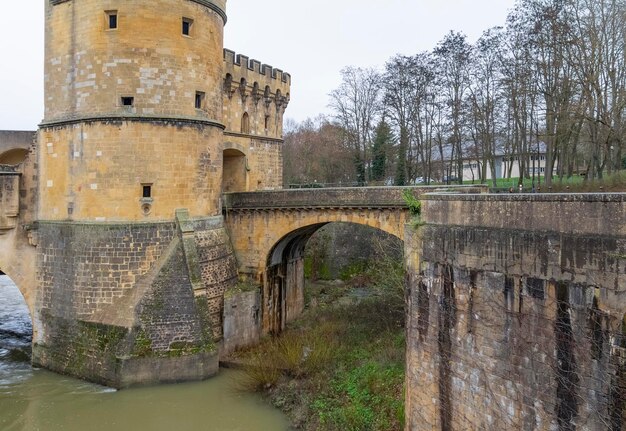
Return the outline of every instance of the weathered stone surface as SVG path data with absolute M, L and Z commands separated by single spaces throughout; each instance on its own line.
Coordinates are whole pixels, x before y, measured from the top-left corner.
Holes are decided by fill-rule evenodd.
M 261 335 L 261 296 L 259 288 L 250 291 L 227 294 L 224 300 L 224 311 L 223 326 L 224 338 L 221 353 L 223 355 L 228 355 L 237 349 L 254 345 L 259 342 Z
M 425 225 L 416 232 L 411 226 L 407 228 L 406 236 L 409 300 L 407 366 L 407 430 L 433 429 L 622 429 L 624 416 L 622 343 L 623 319 L 626 308 L 626 298 L 622 293 L 626 270 L 625 195 L 507 196 L 429 196 L 423 204 Z
M 185 220 L 184 229 L 172 223 L 116 224 L 40 223 L 38 230 L 40 252 L 38 314 L 41 330 L 33 352 L 34 363 L 56 371 L 118 387 L 157 381 L 162 378 L 167 381 L 204 378 L 215 372 L 217 342 L 221 337 L 223 292 L 237 280 L 231 247 L 219 217 L 210 219 Z M 193 373 L 189 368 L 178 374 L 168 365 L 186 361 L 183 357 L 196 357 L 207 366 Z M 211 249 L 220 249 L 213 253 L 221 263 L 216 271 L 206 271 L 207 262 L 198 258 L 200 249 L 206 257 Z M 165 358 L 163 368 L 157 367 L 158 374 L 144 378 L 158 358 Z M 131 359 L 132 365 L 117 366 Z M 129 370 L 144 370 L 133 375 Z

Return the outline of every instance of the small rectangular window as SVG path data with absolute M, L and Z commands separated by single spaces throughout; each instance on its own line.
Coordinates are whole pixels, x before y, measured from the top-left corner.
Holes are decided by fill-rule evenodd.
M 117 29 L 118 27 L 118 18 L 117 11 L 115 10 L 105 11 L 106 19 L 106 23 L 107 29 Z
M 195 95 L 195 108 L 198 109 L 202 109 L 204 104 L 205 93 L 203 92 L 197 91 Z
M 121 97 L 121 102 L 122 106 L 133 106 L 134 104 L 134 97 L 130 97 L 124 96 L 125 97 Z
M 191 31 L 193 23 L 193 19 L 187 18 L 182 18 L 182 34 L 187 36 L 191 36 Z
M 150 198 L 152 197 L 151 190 L 152 185 L 142 185 L 142 197 L 145 198 Z

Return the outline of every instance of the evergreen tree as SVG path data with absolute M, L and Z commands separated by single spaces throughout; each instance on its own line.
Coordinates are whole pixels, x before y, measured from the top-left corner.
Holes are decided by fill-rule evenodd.
M 372 170 L 372 179 L 375 181 L 384 181 L 386 174 L 387 152 L 392 145 L 393 137 L 389 126 L 383 117 L 376 128 L 372 150 L 373 155 Z

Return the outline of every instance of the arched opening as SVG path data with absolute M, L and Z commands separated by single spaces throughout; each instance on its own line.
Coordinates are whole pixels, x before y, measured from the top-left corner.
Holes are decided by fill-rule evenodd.
M 225 149 L 223 155 L 223 193 L 247 191 L 247 175 L 248 169 L 245 154 L 237 149 Z
M 3 152 L 0 156 L 0 165 L 16 165 L 20 164 L 24 162 L 28 154 L 28 150 L 20 148 L 16 148 Z
M 250 134 L 250 124 L 249 115 L 246 111 L 242 116 L 241 125 L 241 133 L 246 134 Z
M 281 239 L 273 248 L 268 257 L 266 273 L 266 280 L 263 293 L 263 324 L 266 331 L 275 334 L 282 332 L 288 323 L 292 321 L 301 314 L 304 308 L 304 255 L 306 244 L 316 231 L 323 227 L 326 223 L 321 223 L 304 227 L 292 232 Z
M 9 276 L 0 271 L 0 381 L 9 383 L 19 381 L 26 374 L 31 372 L 31 349 L 33 330 L 29 309 L 21 292 Z
M 369 226 L 352 223 L 319 223 L 300 228 L 290 233 L 277 242 L 271 250 L 267 259 L 263 297 L 263 322 L 265 332 L 278 333 L 284 330 L 287 325 L 301 314 L 305 307 L 304 291 L 308 281 L 323 280 L 348 282 L 360 295 L 371 280 L 372 270 L 389 272 L 389 285 L 397 285 L 401 296 L 404 283 L 403 274 L 403 243 L 401 239 L 383 231 Z

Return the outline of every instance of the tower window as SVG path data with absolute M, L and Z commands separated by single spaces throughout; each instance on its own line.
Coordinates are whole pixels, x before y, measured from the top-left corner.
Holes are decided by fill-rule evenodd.
M 205 93 L 203 92 L 197 91 L 195 95 L 195 108 L 198 109 L 202 109 L 204 104 Z
M 267 115 L 265 117 L 265 130 L 268 130 L 269 129 L 270 117 L 271 116 Z
M 106 23 L 107 29 L 117 29 L 118 27 L 118 18 L 117 11 L 115 10 L 105 11 L 106 17 Z
M 152 196 L 152 185 L 150 184 L 146 184 L 142 185 L 142 197 L 145 198 L 151 198 Z
M 122 106 L 133 106 L 134 104 L 134 97 L 130 97 L 124 96 L 125 97 L 121 97 L 121 102 Z
M 182 18 L 182 34 L 187 36 L 191 36 L 191 31 L 193 23 L 193 19 L 187 18 Z

